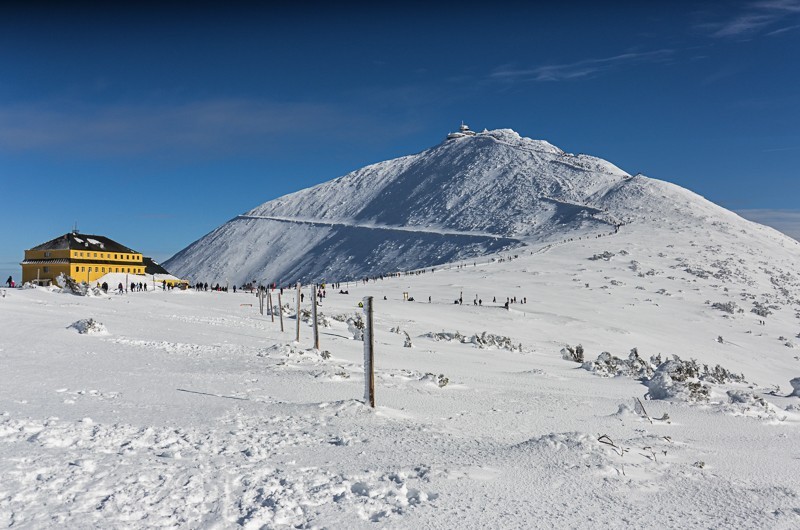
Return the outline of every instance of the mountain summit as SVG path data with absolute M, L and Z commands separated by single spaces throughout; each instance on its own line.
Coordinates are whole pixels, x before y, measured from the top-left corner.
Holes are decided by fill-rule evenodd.
M 370 165 L 333 180 L 268 202 L 232 219 L 177 253 L 164 264 L 170 270 L 189 279 L 241 283 L 253 280 L 288 284 L 296 281 L 343 280 L 446 263 L 531 245 L 612 234 L 625 230 L 656 228 L 680 229 L 684 225 L 718 221 L 753 224 L 683 188 L 639 175 L 633 176 L 604 160 L 583 154 L 571 155 L 547 142 L 525 138 L 508 128 L 474 133 L 463 125 L 460 132 L 450 134 L 441 144 L 420 153 Z

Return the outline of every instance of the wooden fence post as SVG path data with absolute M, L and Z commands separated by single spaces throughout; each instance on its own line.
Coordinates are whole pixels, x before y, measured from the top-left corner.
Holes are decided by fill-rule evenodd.
M 274 324 L 275 319 L 274 318 L 274 308 L 272 296 L 272 295 L 271 291 L 268 296 L 268 309 L 271 316 L 271 320 Z
M 374 338 L 373 315 L 373 297 L 368 296 L 363 299 L 366 318 L 364 333 L 364 358 L 365 380 L 365 403 L 367 403 L 373 408 L 375 408 L 374 362 Z
M 300 342 L 300 327 L 301 313 L 300 315 L 301 307 L 301 283 L 299 282 L 297 283 L 296 302 L 296 342 Z
M 278 300 L 279 310 L 280 322 L 281 332 L 284 332 L 283 313 L 282 302 L 280 293 L 278 293 Z
M 316 283 L 313 287 L 312 300 L 312 315 L 313 331 L 314 349 L 319 350 L 319 333 L 318 329 L 317 306 L 317 286 Z

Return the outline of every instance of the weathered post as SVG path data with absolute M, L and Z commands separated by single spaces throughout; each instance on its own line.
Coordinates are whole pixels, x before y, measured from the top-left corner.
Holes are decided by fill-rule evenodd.
M 374 364 L 374 338 L 373 315 L 373 297 L 369 296 L 363 298 L 364 308 L 366 319 L 364 333 L 364 357 L 365 379 L 365 403 L 367 403 L 373 408 L 375 408 Z
M 313 285 L 312 302 L 312 317 L 313 331 L 314 349 L 319 350 L 319 334 L 318 330 L 317 307 L 317 285 Z
M 301 283 L 299 282 L 295 285 L 297 286 L 296 299 L 296 342 L 300 342 L 300 327 L 301 313 L 300 315 L 301 307 Z
M 261 315 L 263 316 L 263 290 L 262 290 L 260 285 L 258 286 L 258 290 L 259 310 Z
M 268 309 L 269 313 L 271 316 L 271 320 L 274 324 L 275 319 L 274 318 L 274 307 L 273 303 L 272 294 L 273 293 L 269 292 L 268 297 Z
M 279 310 L 280 322 L 281 332 L 284 332 L 283 313 L 282 302 L 280 293 L 278 293 L 278 300 Z

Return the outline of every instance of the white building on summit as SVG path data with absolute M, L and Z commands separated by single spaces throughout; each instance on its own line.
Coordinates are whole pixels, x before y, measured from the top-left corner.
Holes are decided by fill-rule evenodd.
M 476 133 L 473 131 L 462 121 L 462 123 L 459 129 L 459 132 L 452 132 L 447 135 L 447 139 L 453 139 L 460 138 L 468 136 L 474 136 Z

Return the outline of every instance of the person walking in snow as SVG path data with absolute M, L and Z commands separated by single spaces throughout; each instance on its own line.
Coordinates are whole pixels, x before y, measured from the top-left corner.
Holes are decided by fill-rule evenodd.
M 7 280 L 6 283 L 9 288 L 11 287 L 13 283 L 13 279 L 11 275 L 10 275 Z

